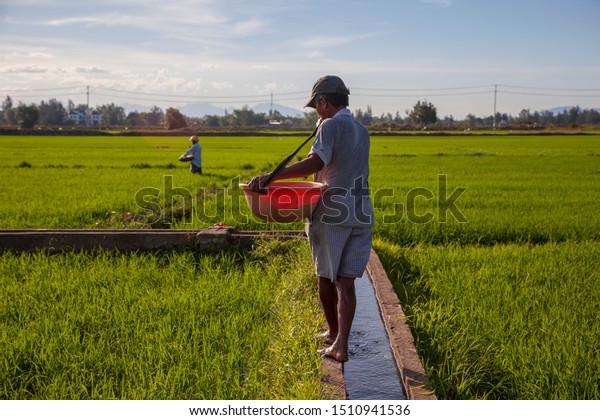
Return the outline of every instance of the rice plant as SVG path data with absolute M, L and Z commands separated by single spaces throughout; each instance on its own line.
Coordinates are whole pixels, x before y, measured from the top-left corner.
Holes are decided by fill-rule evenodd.
M 321 399 L 320 362 L 314 338 L 321 321 L 316 309 L 314 282 L 305 243 L 263 243 L 251 254 L 233 251 L 204 255 L 188 252 L 115 254 L 106 252 L 3 254 L 0 259 L 0 399 Z

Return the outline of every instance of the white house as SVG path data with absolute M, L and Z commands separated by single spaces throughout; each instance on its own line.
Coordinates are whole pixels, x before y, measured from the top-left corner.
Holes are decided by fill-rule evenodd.
M 75 125 L 95 126 L 99 126 L 101 123 L 101 114 L 96 111 L 86 112 L 79 110 L 74 109 L 69 112 L 69 119 L 75 123 Z

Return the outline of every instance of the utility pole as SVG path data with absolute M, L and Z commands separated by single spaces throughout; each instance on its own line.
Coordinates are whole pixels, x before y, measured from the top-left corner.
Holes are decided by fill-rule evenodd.
M 270 114 L 268 115 L 272 116 L 273 114 L 273 92 L 271 92 L 271 101 Z
M 89 108 L 89 85 L 87 85 L 86 88 L 86 94 L 87 100 L 85 114 L 85 124 L 86 126 L 91 125 L 90 118 L 91 118 L 90 113 L 91 115 Z
M 496 112 L 497 94 L 497 84 L 495 84 L 494 87 L 494 101 L 493 120 L 493 128 L 495 131 L 496 127 Z

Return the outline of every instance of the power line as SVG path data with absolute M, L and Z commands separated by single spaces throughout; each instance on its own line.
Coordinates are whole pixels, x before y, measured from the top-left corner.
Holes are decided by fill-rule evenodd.
M 599 96 L 594 92 L 600 92 L 600 88 L 561 88 L 525 86 L 502 84 L 495 85 L 480 85 L 453 87 L 425 88 L 389 88 L 353 87 L 352 91 L 361 93 L 353 93 L 353 97 L 378 97 L 407 98 L 423 96 L 435 97 L 442 96 L 459 96 L 478 95 L 495 92 L 517 95 L 542 96 L 587 97 L 595 98 Z M 102 96 L 130 100 L 152 100 L 168 102 L 178 102 L 182 100 L 201 101 L 209 101 L 217 103 L 239 103 L 258 100 L 270 101 L 271 93 L 251 95 L 189 95 L 154 93 L 105 87 L 81 86 L 67 86 L 63 87 L 22 89 L 9 89 L 4 92 L 28 98 L 37 97 L 41 92 L 52 93 L 59 96 L 65 96 L 71 94 L 86 94 L 90 88 L 92 93 Z M 291 92 L 273 92 L 274 98 L 279 101 L 301 99 L 309 95 L 309 91 L 293 91 Z M 496 91 L 497 87 L 504 88 Z M 586 91 L 593 94 L 585 94 Z
M 271 93 L 252 95 L 188 95 L 166 94 L 142 92 L 111 88 L 100 87 L 95 89 L 121 93 L 125 93 L 144 96 L 176 98 L 197 100 L 206 99 L 242 99 L 263 98 L 267 99 L 270 97 Z M 300 92 L 292 92 L 276 94 L 278 96 L 284 96 L 304 94 L 307 93 L 302 91 Z
M 74 95 L 85 94 L 85 93 L 86 92 L 83 91 L 79 92 L 71 92 L 65 93 L 55 94 L 51 95 L 55 98 L 58 97 L 69 97 Z M 18 95 L 18 98 L 38 98 L 41 96 L 38 94 L 30 94 L 26 95 Z
M 132 101 L 155 105 L 166 104 L 199 103 L 208 103 L 218 105 L 248 104 L 252 102 L 272 102 L 287 103 L 303 101 L 311 95 L 309 91 L 273 92 L 251 95 L 188 95 L 172 93 L 154 93 L 116 88 L 74 85 L 61 87 L 24 89 L 22 88 L 8 89 L 3 92 L 15 95 L 17 99 L 30 98 L 38 98 L 43 94 L 58 98 L 66 98 L 70 99 L 74 96 L 86 95 L 86 101 L 89 107 L 91 95 L 112 100 Z M 496 104 L 500 95 L 578 98 L 600 98 L 600 88 L 571 88 L 540 86 L 525 86 L 505 84 L 495 84 L 493 85 L 479 85 L 448 87 L 422 88 L 389 88 L 367 87 L 351 87 L 351 97 L 372 98 L 388 98 L 392 99 L 413 98 L 452 97 L 464 96 L 493 95 L 494 117 L 496 113 Z
M 511 94 L 514 95 L 535 96 L 558 97 L 571 97 L 594 98 L 600 98 L 600 89 L 598 94 L 594 94 L 590 95 L 574 93 L 573 94 L 555 93 L 550 93 L 528 92 L 518 92 L 507 90 L 498 90 L 499 93 Z
M 370 88 L 352 87 L 351 91 L 359 90 L 376 91 L 399 92 L 405 92 L 418 91 L 422 92 L 429 91 L 438 91 L 461 90 L 466 90 L 486 88 L 491 88 L 495 85 L 475 85 L 477 86 L 456 87 L 434 88 L 404 88 L 400 89 L 392 88 Z
M 557 91 L 581 91 L 585 92 L 594 91 L 599 91 L 600 93 L 600 88 L 597 89 L 593 88 L 560 88 L 540 87 L 536 87 L 520 86 L 512 85 L 498 84 L 498 86 L 509 88 L 517 89 L 534 90 Z
M 181 103 L 182 99 L 186 99 L 190 102 L 209 102 L 213 104 L 241 104 L 250 102 L 251 98 L 257 99 L 258 98 L 262 98 L 266 103 L 268 100 L 270 95 L 264 96 L 255 96 L 247 97 L 241 96 L 237 98 L 246 98 L 244 99 L 224 99 L 221 97 L 213 97 L 216 98 L 222 98 L 216 100 L 211 97 L 188 97 L 177 99 L 172 98 L 178 98 L 178 96 L 172 97 L 164 94 L 161 98 L 151 97 L 137 97 L 93 92 L 97 96 L 116 99 L 129 100 L 133 100 L 143 102 Z M 296 98 L 279 98 L 277 95 L 276 97 L 279 102 L 285 102 L 293 100 L 299 100 L 304 98 L 304 96 Z
M 228 98 L 233 99 L 246 98 L 250 98 L 267 97 L 268 94 L 263 95 L 225 96 L 227 95 L 211 96 L 185 95 L 169 94 L 153 93 L 143 92 L 139 92 L 119 89 L 107 88 L 100 87 L 102 88 L 95 88 L 100 91 L 108 91 L 113 92 L 130 94 L 132 95 L 147 96 L 159 98 L 169 98 L 174 99 L 174 98 L 195 100 L 200 99 L 217 99 Z
M 410 98 L 427 96 L 428 97 L 456 96 L 465 96 L 481 94 L 488 94 L 494 91 L 492 89 L 490 90 L 481 91 L 475 92 L 468 92 L 446 93 L 439 93 L 417 94 L 388 94 L 390 95 L 382 94 L 355 94 L 350 96 L 369 97 L 378 97 L 401 98 Z
M 22 88 L 8 89 L 4 91 L 11 93 L 28 92 L 32 92 L 55 91 L 69 90 L 80 89 L 84 89 L 87 87 L 82 85 L 82 86 L 57 87 L 55 88 Z

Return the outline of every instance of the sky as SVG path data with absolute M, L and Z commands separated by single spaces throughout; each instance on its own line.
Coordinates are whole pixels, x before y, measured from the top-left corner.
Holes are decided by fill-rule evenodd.
M 340 75 L 350 90 L 350 109 L 371 109 L 374 115 L 389 113 L 404 117 L 417 101 L 426 100 L 436 106 L 439 117 L 451 116 L 460 120 L 470 113 L 479 116 L 493 115 L 494 110 L 517 116 L 522 109 L 543 110 L 561 106 L 600 107 L 600 0 L 250 0 L 113 0 L 89 1 L 44 0 L 0 0 L 0 97 L 11 96 L 15 104 L 57 99 L 66 105 L 69 99 L 76 104 L 86 104 L 88 88 L 90 106 L 106 103 L 156 105 L 163 109 L 194 103 L 211 103 L 221 108 L 249 106 L 271 101 L 302 110 L 316 79 L 327 74 Z

